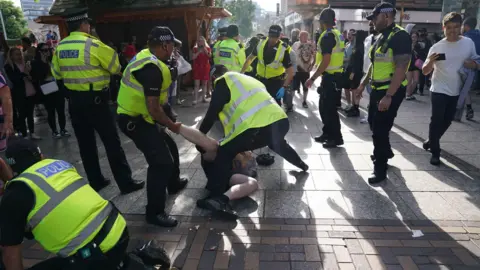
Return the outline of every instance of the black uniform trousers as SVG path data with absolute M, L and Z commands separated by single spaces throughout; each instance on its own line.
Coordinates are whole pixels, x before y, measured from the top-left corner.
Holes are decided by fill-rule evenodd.
M 285 139 L 290 127 L 288 118 L 284 118 L 265 127 L 248 129 L 230 141 L 218 148 L 216 157 L 213 162 L 209 162 L 202 159 L 201 164 L 208 181 L 206 188 L 210 191 L 212 196 L 217 196 L 223 194 L 229 187 L 229 182 L 232 175 L 232 163 L 237 154 L 247 151 L 251 151 L 257 149 L 267 146 L 294 165 L 301 168 L 303 162 L 295 150 L 289 145 Z
M 322 130 L 324 135 L 329 139 L 334 140 L 339 140 L 343 139 L 341 132 L 341 126 L 339 116 L 337 109 L 337 105 L 341 97 L 338 93 L 342 90 L 338 88 L 338 83 L 341 79 L 342 73 L 337 73 L 333 74 L 323 73 L 322 78 L 321 84 L 317 91 L 320 95 L 319 100 L 319 111 L 323 126 Z
M 373 138 L 375 163 L 375 172 L 382 174 L 386 173 L 388 158 L 392 155 L 392 151 L 389 139 L 389 133 L 392 127 L 399 108 L 406 95 L 406 86 L 401 86 L 391 98 L 391 104 L 388 110 L 382 112 L 377 109 L 380 101 L 386 94 L 387 90 L 378 90 L 372 89 L 370 96 L 370 102 L 368 114 L 368 121 L 373 134 L 372 137 Z
M 105 151 L 114 177 L 120 190 L 125 189 L 132 180 L 132 173 L 123 150 L 112 113 L 108 104 L 108 91 L 68 91 L 69 101 L 69 110 L 74 131 L 79 145 L 80 153 L 86 174 L 90 183 L 99 183 L 105 179 L 101 172 L 95 135 L 96 130 L 105 147 Z
M 431 152 L 433 156 L 438 157 L 440 156 L 441 149 L 440 148 L 440 139 L 444 134 L 451 124 L 454 118 L 457 104 L 459 96 L 450 96 L 445 94 L 439 93 L 431 92 L 431 101 L 432 113 L 431 120 L 429 128 L 429 139 Z
M 277 102 L 277 105 L 278 103 L 281 107 L 281 99 L 277 99 L 276 96 L 277 93 L 279 89 L 283 87 L 284 81 L 283 79 L 280 79 L 280 77 L 272 78 L 268 79 L 260 77 L 257 76 L 257 79 L 265 85 L 266 89 L 269 93 Z
M 118 267 L 126 260 L 127 254 L 127 249 L 129 241 L 129 235 L 126 227 L 121 237 L 117 243 L 114 247 L 104 254 L 104 258 L 96 258 L 90 262 L 80 261 L 73 263 L 69 262 L 71 258 L 53 257 L 37 264 L 27 269 L 30 270 L 113 270 L 122 269 Z
M 144 155 L 148 164 L 147 175 L 147 214 L 151 214 L 156 215 L 164 212 L 165 208 L 166 194 L 167 187 L 176 185 L 180 175 L 179 162 L 179 154 L 177 146 L 174 140 L 163 130 L 156 125 L 144 121 L 142 117 L 132 117 L 121 113 L 118 117 L 118 123 L 121 131 L 130 138 L 134 142 L 136 146 Z

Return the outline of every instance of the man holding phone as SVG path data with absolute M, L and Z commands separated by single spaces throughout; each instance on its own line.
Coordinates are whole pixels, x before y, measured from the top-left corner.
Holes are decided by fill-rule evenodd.
M 443 30 L 446 37 L 432 46 L 428 54 L 427 60 L 424 64 L 422 71 L 425 76 L 433 72 L 431 91 L 432 115 L 429 130 L 429 138 L 423 145 L 423 149 L 431 151 L 432 155 L 430 163 L 437 166 L 440 165 L 440 139 L 446 131 L 454 118 L 461 87 L 461 80 L 459 72 L 463 67 L 474 69 L 478 69 L 477 64 L 472 59 L 476 54 L 475 45 L 471 39 L 461 36 L 461 32 L 462 18 L 460 14 L 454 12 L 446 14 L 443 20 Z

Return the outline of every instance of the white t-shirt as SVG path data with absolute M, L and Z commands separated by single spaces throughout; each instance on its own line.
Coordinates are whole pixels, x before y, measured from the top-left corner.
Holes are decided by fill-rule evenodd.
M 449 42 L 444 38 L 432 46 L 429 51 L 428 57 L 434 53 L 445 53 L 446 60 L 435 62 L 432 80 L 432 83 L 430 91 L 432 92 L 445 94 L 451 96 L 458 96 L 461 89 L 461 80 L 459 72 L 463 67 L 465 60 L 472 59 L 476 54 L 474 42 L 470 38 L 461 37 L 457 42 Z
M 363 72 L 366 73 L 368 72 L 369 67 L 371 63 L 370 56 L 370 49 L 373 44 L 372 43 L 374 36 L 375 35 L 371 34 L 365 39 L 364 44 L 364 59 Z

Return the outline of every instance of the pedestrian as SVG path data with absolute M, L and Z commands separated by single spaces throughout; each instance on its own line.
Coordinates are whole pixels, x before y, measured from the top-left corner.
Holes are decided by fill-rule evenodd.
M 302 31 L 299 35 L 299 40 L 293 44 L 292 49 L 296 52 L 297 58 L 297 69 L 295 74 L 294 81 L 293 90 L 300 92 L 300 87 L 304 88 L 303 89 L 303 100 L 302 104 L 303 108 L 308 108 L 307 100 L 308 94 L 308 89 L 305 84 L 310 76 L 310 72 L 312 71 L 315 60 L 315 45 L 309 41 L 309 35 L 307 31 Z
M 35 134 L 34 115 L 34 110 L 37 99 L 37 93 L 32 81 L 32 78 L 30 73 L 32 69 L 31 62 L 25 62 L 21 50 L 13 46 L 9 51 L 6 65 L 5 66 L 5 70 L 8 77 L 12 83 L 12 89 L 13 109 L 15 114 L 13 119 L 15 128 L 21 133 L 23 137 L 29 137 L 30 139 L 37 140 L 42 139 Z
M 325 8 L 320 15 L 320 24 L 322 32 L 317 45 L 317 53 L 316 60 L 317 68 L 313 75 L 307 80 L 306 85 L 309 89 L 315 80 L 322 74 L 322 81 L 320 87 L 316 90 L 320 94 L 319 105 L 319 110 L 323 125 L 323 134 L 315 138 L 316 142 L 322 143 L 324 148 L 334 148 L 344 144 L 341 132 L 341 128 L 339 116 L 337 110 L 337 105 L 340 100 L 340 96 L 338 93 L 341 89 L 344 55 L 344 43 L 342 39 L 341 34 L 338 30 L 334 28 L 335 24 L 335 14 L 334 10 L 330 8 Z
M 371 62 L 368 72 L 362 79 L 360 85 L 356 91 L 358 96 L 362 94 L 369 80 L 372 87 L 372 91 L 370 95 L 369 118 L 369 124 L 373 134 L 374 151 L 371 157 L 374 163 L 374 170 L 372 175 L 368 179 L 368 183 L 373 184 L 386 180 L 387 174 L 387 166 L 388 159 L 393 158 L 393 153 L 389 139 L 389 134 L 400 106 L 405 97 L 407 84 L 406 75 L 411 58 L 411 39 L 409 34 L 402 28 L 395 24 L 395 19 L 396 11 L 393 5 L 385 2 L 376 5 L 372 12 L 367 19 L 372 21 L 375 29 L 380 33 L 375 43 L 371 48 L 369 53 Z
M 412 54 L 407 76 L 408 83 L 406 91 L 406 100 L 416 100 L 415 95 L 414 97 L 414 92 L 417 86 L 419 80 L 420 70 L 417 66 L 417 60 L 421 59 L 421 46 L 418 41 L 419 34 L 417 32 L 413 32 L 410 34 L 412 42 Z
M 208 91 L 207 86 L 209 78 L 210 66 L 211 50 L 204 37 L 200 36 L 194 47 L 192 52 L 193 64 L 193 74 L 194 84 L 193 99 L 192 104 L 193 106 L 197 104 L 200 87 L 202 90 L 202 101 L 206 103 L 206 94 Z
M 35 58 L 32 62 L 32 68 L 31 75 L 38 93 L 46 107 L 48 115 L 48 123 L 51 130 L 53 138 L 70 137 L 71 135 L 66 129 L 65 100 L 65 92 L 59 89 L 55 81 L 51 71 L 50 65 L 52 58 L 51 50 L 46 43 L 41 43 L 37 45 Z M 52 83 L 56 88 L 56 92 L 42 93 L 42 88 L 48 88 Z M 56 115 L 58 115 L 58 120 L 60 129 L 57 129 L 56 120 Z
M 373 44 L 375 44 L 378 33 L 375 29 L 372 21 L 370 19 L 369 24 L 369 36 L 365 39 L 364 46 L 364 58 L 363 75 L 364 77 L 366 73 L 367 74 L 371 63 L 369 54 L 371 46 L 372 48 Z M 359 121 L 362 123 L 368 123 L 368 111 L 364 118 L 363 118 Z M 366 87 L 368 94 L 370 95 L 372 90 L 369 82 L 365 87 Z M 357 100 L 361 100 L 362 96 L 363 95 L 357 95 L 360 93 L 355 92 L 355 97 L 356 95 Z
M 0 121 L 1 125 L 0 132 L 0 151 L 4 151 L 6 148 L 6 141 L 8 137 L 14 133 L 13 124 L 13 114 L 12 103 L 11 92 L 8 85 L 6 80 L 0 71 L 0 103 L 1 101 L 0 110 Z
M 260 41 L 257 47 L 247 59 L 243 67 L 241 72 L 244 73 L 255 59 L 258 58 L 257 71 L 256 78 L 262 82 L 265 86 L 270 95 L 276 99 L 278 104 L 281 105 L 281 101 L 286 91 L 290 90 L 292 81 L 294 76 L 294 71 L 290 57 L 290 53 L 291 47 L 280 40 L 282 29 L 280 25 L 272 25 L 269 29 L 268 38 Z
M 232 162 L 238 153 L 261 148 L 267 146 L 304 172 L 308 170 L 308 165 L 304 163 L 294 149 L 286 142 L 285 137 L 289 129 L 289 121 L 287 116 L 280 106 L 276 103 L 260 81 L 248 76 L 235 72 L 230 72 L 223 66 L 215 66 L 212 77 L 214 81 L 214 90 L 211 103 L 199 129 L 202 133 L 207 134 L 218 117 L 223 127 L 225 136 L 221 141 L 213 161 L 202 159 L 202 164 L 208 180 L 206 188 L 210 191 L 210 196 L 196 203 L 214 212 L 235 219 L 235 214 L 230 212 L 227 206 L 230 198 L 223 193 L 227 191 L 232 174 Z M 206 152 L 200 147 L 196 147 L 202 153 Z
M 464 67 L 471 69 L 478 69 L 476 62 L 471 60 L 477 55 L 474 42 L 469 38 L 461 36 L 461 30 L 462 18 L 459 13 L 452 12 L 445 15 L 442 22 L 445 38 L 441 40 L 432 46 L 428 54 L 427 60 L 424 64 L 422 69 L 423 75 L 428 75 L 433 71 L 431 92 L 432 114 L 429 129 L 429 139 L 423 143 L 424 150 L 430 150 L 432 155 L 430 161 L 432 165 L 440 166 L 440 140 L 449 127 L 454 118 L 461 87 L 461 80 L 459 71 Z
M 345 72 L 348 76 L 348 80 L 347 82 L 346 89 L 351 92 L 352 106 L 346 113 L 347 117 L 360 117 L 360 112 L 359 108 L 360 98 L 351 91 L 357 89 L 363 76 L 363 65 L 365 50 L 364 52 L 365 47 L 364 43 L 367 36 L 367 32 L 362 30 L 358 30 L 355 34 L 352 41 L 352 53 L 348 62 L 348 65 Z
M 96 38 L 90 35 L 90 21 L 86 9 L 70 14 L 66 19 L 67 25 L 70 32 L 69 36 L 62 40 L 58 46 L 52 60 L 52 74 L 60 85 L 66 89 L 69 100 L 69 107 L 72 125 L 79 145 L 80 155 L 90 184 L 97 192 L 109 185 L 110 181 L 103 176 L 100 166 L 97 145 L 95 137 L 95 131 L 98 133 L 105 147 L 105 151 L 108 158 L 113 175 L 122 194 L 126 194 L 143 188 L 145 182 L 132 180 L 132 173 L 121 145 L 120 139 L 108 104 L 109 96 L 108 88 L 111 75 L 119 73 L 121 68 L 116 52 Z
M 287 113 L 293 112 L 293 97 L 295 93 L 293 89 L 293 88 L 295 84 L 295 80 L 292 80 L 292 82 L 289 88 L 285 93 L 284 98 L 283 96 L 283 101 Z M 294 75 L 297 71 L 297 57 L 296 52 L 292 49 L 291 49 L 289 54 L 292 64 Z M 280 40 L 286 44 L 290 44 L 290 40 L 286 37 L 282 38 Z M 295 75 L 294 76 L 295 79 Z
M 144 155 L 148 163 L 147 182 L 147 195 L 146 218 L 147 222 L 156 225 L 167 227 L 174 227 L 179 223 L 165 212 L 166 191 L 170 194 L 175 194 L 184 188 L 189 183 L 187 179 L 180 178 L 179 155 L 176 143 L 164 129 L 159 129 L 156 122 L 178 134 L 181 123 L 177 123 L 167 116 L 171 113 L 164 111 L 163 106 L 168 104 L 168 90 L 172 82 L 171 71 L 165 63 L 171 57 L 176 39 L 170 28 L 157 26 L 152 29 L 148 37 L 148 48 L 139 52 L 126 68 L 122 78 L 118 99 L 118 124 L 122 132 L 130 138 Z
M 348 87 L 350 86 L 348 81 L 352 79 L 348 78 L 350 77 L 351 73 L 346 72 L 348 65 L 349 67 L 349 62 L 351 58 L 352 52 L 353 54 L 354 45 L 353 41 L 354 41 L 356 33 L 356 29 L 350 29 L 348 32 L 347 36 L 347 40 L 345 42 L 345 46 L 344 61 L 343 65 L 344 73 L 344 81 L 346 81 L 347 82 L 344 88 L 345 97 L 347 104 L 347 105 L 344 109 L 345 112 L 349 112 L 353 107 L 353 97 L 351 89 Z
M 474 42 L 477 55 L 480 55 L 480 30 L 476 29 L 477 23 L 477 19 L 473 17 L 469 17 L 464 20 L 462 30 L 464 36 L 470 38 Z M 466 119 L 471 121 L 474 117 L 474 111 L 472 107 L 471 96 L 468 94 L 465 101 L 466 105 Z M 480 89 L 480 72 L 477 72 L 476 84 L 475 82 L 472 89 Z
M 8 141 L 8 148 L 6 152 L 6 160 L 10 167 L 1 169 L 11 169 L 13 179 L 1 179 L 7 180 L 6 189 L 0 207 L 0 216 L 9 218 L 0 218 L 0 243 L 2 247 L 3 263 L 7 269 L 24 269 L 22 263 L 22 243 L 25 237 L 36 240 L 47 252 L 57 255 L 34 265 L 31 269 L 42 270 L 67 269 L 113 270 L 118 268 L 122 263 L 126 254 L 129 238 L 125 220 L 113 204 L 103 198 L 89 186 L 87 182 L 79 175 L 73 165 L 63 160 L 47 159 L 43 156 L 40 149 L 34 142 L 21 138 L 15 138 Z

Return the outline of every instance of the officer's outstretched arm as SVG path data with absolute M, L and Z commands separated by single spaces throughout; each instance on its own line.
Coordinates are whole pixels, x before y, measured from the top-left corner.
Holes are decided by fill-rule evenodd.
M 18 245 L 14 246 L 5 246 L 1 247 L 2 253 L 2 257 L 3 263 L 6 268 L 6 270 L 24 270 L 23 266 L 22 257 L 22 245 Z
M 97 52 L 96 56 L 98 59 L 102 67 L 103 68 L 113 75 L 118 74 L 120 74 L 121 71 L 121 67 L 119 61 L 118 55 L 115 50 L 108 46 L 100 42 L 98 47 L 96 48 Z
M 244 73 L 255 59 L 257 57 L 252 54 L 250 55 L 249 55 L 244 64 L 242 68 L 241 73 Z
M 148 110 L 153 119 L 160 124 L 167 127 L 168 128 L 172 131 L 178 134 L 180 129 L 181 123 L 175 123 L 167 116 L 159 102 L 159 97 L 157 96 L 146 96 L 146 102 Z

